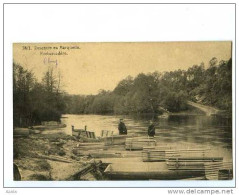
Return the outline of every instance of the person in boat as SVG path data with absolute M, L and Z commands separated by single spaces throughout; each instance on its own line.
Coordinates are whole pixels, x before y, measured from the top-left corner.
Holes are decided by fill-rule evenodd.
M 148 128 L 148 136 L 153 137 L 155 136 L 155 126 L 152 120 L 151 119 L 150 124 Z
M 119 134 L 122 135 L 127 135 L 127 130 L 126 126 L 123 121 L 123 119 L 120 119 L 119 125 L 118 126 Z

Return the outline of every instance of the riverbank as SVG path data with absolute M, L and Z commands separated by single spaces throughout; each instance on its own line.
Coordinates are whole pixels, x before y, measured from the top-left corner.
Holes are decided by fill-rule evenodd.
M 101 130 L 107 130 L 114 131 L 114 135 L 117 137 L 118 133 L 117 129 L 119 116 L 93 115 L 63 115 L 67 118 L 62 118 L 62 123 L 66 124 L 67 128 L 49 130 L 45 130 L 37 134 L 31 134 L 26 137 L 14 137 L 14 162 L 19 168 L 23 180 L 36 181 L 43 180 L 107 180 L 104 171 L 109 164 L 118 164 L 112 167 L 120 165 L 128 166 L 129 162 L 139 166 L 147 166 L 142 160 L 142 151 L 127 151 L 124 144 L 105 145 L 105 140 L 101 138 Z M 211 154 L 218 156 L 222 156 L 227 161 L 231 161 L 232 157 L 231 134 L 231 122 L 225 119 L 217 117 L 211 117 L 203 115 L 197 116 L 191 116 L 171 115 L 167 118 L 160 118 L 156 119 L 156 131 L 155 140 L 158 146 L 169 146 L 173 149 L 184 148 L 200 149 L 206 147 L 211 148 Z M 136 116 L 134 117 L 125 116 L 124 121 L 128 129 L 128 137 L 147 138 L 147 132 L 148 122 L 151 117 Z M 96 132 L 96 139 L 79 139 L 71 135 L 71 125 L 75 125 L 76 129 L 82 128 L 87 124 L 87 130 Z
M 226 159 L 222 154 L 217 154 L 216 151 L 206 146 L 198 148 L 194 145 L 189 146 L 173 143 L 163 144 L 160 137 L 156 136 L 152 138 L 144 136 L 140 137 L 125 135 L 119 135 L 110 137 L 94 139 L 82 138 L 61 134 L 53 134 L 43 135 L 40 134 L 27 137 L 22 137 L 14 138 L 14 162 L 17 166 L 21 176 L 21 181 L 68 181 L 79 180 L 83 181 L 106 180 L 147 180 L 152 179 L 163 180 L 198 179 L 218 179 L 214 172 L 218 172 L 221 166 L 222 171 L 225 164 L 228 171 L 232 172 L 232 165 L 231 160 Z M 207 169 L 201 165 L 205 160 L 206 166 L 208 162 L 215 163 L 218 169 L 213 170 L 213 176 L 209 170 L 211 170 L 211 166 Z M 178 157 L 183 161 L 190 161 L 191 165 L 183 164 L 179 166 L 193 166 L 194 172 L 190 171 L 192 167 L 175 167 L 178 162 Z M 230 177 L 224 179 L 231 179 L 232 175 L 230 173 Z M 199 167 L 198 163 L 201 163 Z
M 74 180 L 78 177 L 80 172 L 86 170 L 87 172 L 79 179 L 84 180 L 96 180 L 96 178 L 101 179 L 100 172 L 95 170 L 99 168 L 95 166 L 100 163 L 94 160 L 93 162 L 91 156 L 80 156 L 74 155 L 73 150 L 79 143 L 83 143 L 85 140 L 81 139 L 79 140 L 74 137 L 67 135 L 57 133 L 59 134 L 49 134 L 45 135 L 41 134 L 35 135 L 31 135 L 28 137 L 24 137 L 14 138 L 14 162 L 18 167 L 20 171 L 21 175 L 21 180 L 28 181 L 38 181 L 61 180 Z

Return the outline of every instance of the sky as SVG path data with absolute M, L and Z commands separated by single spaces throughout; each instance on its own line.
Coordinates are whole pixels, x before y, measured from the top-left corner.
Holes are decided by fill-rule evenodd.
M 227 60 L 231 58 L 231 42 L 156 42 L 108 43 L 13 43 L 13 61 L 27 69 L 32 71 L 38 80 L 40 81 L 45 71 L 50 67 L 54 68 L 55 73 L 60 73 L 62 78 L 61 81 L 63 90 L 70 94 L 83 94 L 81 95 L 97 94 L 100 89 L 109 90 L 113 90 L 120 81 L 130 75 L 134 77 L 141 73 L 172 71 L 179 69 L 185 70 L 194 65 L 198 65 L 204 62 L 207 68 L 209 60 L 215 57 L 219 60 Z

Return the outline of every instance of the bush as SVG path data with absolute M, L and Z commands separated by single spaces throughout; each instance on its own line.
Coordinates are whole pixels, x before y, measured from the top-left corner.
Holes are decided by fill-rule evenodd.
M 168 93 L 165 99 L 163 105 L 164 103 L 164 107 L 171 112 L 178 112 L 184 110 L 188 109 L 187 108 L 187 98 L 181 90 L 179 93 L 171 92 Z

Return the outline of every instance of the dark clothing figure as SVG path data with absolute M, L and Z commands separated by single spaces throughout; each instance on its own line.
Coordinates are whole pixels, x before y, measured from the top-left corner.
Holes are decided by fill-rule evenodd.
M 122 135 L 127 135 L 127 129 L 124 123 L 121 121 L 118 126 L 119 134 Z
M 155 128 L 154 124 L 150 124 L 148 128 L 148 136 L 153 137 L 154 137 L 155 133 Z

